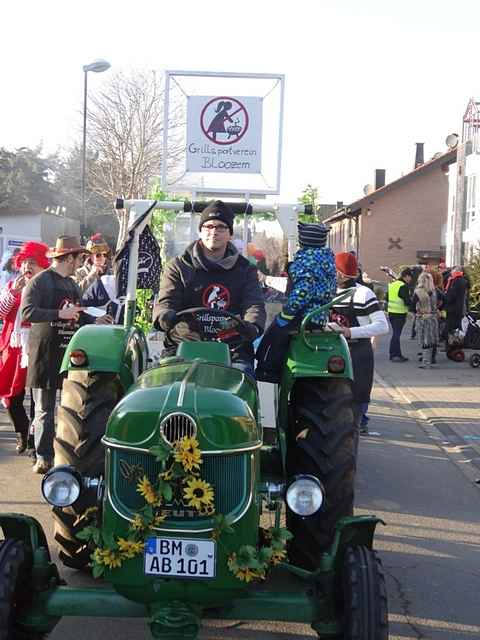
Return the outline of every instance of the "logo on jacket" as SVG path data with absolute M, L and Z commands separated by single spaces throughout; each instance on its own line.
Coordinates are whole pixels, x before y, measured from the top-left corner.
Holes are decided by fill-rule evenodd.
M 202 298 L 202 303 L 204 307 L 211 309 L 228 309 L 230 305 L 230 292 L 223 284 L 212 284 L 205 289 Z

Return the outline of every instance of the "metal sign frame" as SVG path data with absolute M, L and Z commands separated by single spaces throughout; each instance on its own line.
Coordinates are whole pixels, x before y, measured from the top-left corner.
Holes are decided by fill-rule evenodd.
M 224 72 L 181 71 L 165 70 L 165 79 L 163 141 L 163 156 L 161 180 L 162 189 L 168 192 L 167 175 L 168 131 L 169 115 L 170 82 L 172 78 L 179 77 L 222 78 L 235 78 L 249 80 L 268 80 L 277 81 L 280 91 L 278 119 L 278 132 L 276 178 L 276 183 L 273 188 L 255 189 L 244 189 L 240 187 L 231 188 L 199 187 L 188 187 L 197 195 L 210 195 L 214 194 L 236 196 L 244 195 L 247 200 L 251 197 L 263 198 L 268 195 L 276 195 L 280 193 L 283 138 L 284 96 L 284 84 L 285 76 L 280 74 L 246 73 Z

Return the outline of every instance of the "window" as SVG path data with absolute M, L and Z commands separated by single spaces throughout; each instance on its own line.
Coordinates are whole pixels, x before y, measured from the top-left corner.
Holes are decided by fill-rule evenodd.
M 476 214 L 476 175 L 467 176 L 466 195 L 466 221 L 465 228 L 468 229 L 475 220 Z

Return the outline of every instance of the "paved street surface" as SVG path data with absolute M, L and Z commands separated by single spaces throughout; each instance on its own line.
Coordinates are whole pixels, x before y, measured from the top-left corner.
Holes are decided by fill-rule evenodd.
M 371 408 L 370 436 L 361 438 L 357 490 L 357 513 L 376 513 L 388 525 L 377 529 L 376 544 L 386 570 L 389 599 L 390 639 L 395 640 L 433 639 L 432 640 L 480 639 L 480 611 L 478 596 L 480 589 L 480 487 L 474 480 L 480 478 L 480 415 L 479 370 L 470 369 L 469 365 L 446 362 L 444 354 L 440 354 L 438 368 L 428 371 L 420 370 L 413 358 L 417 350 L 415 343 L 405 339 L 404 344 L 405 355 L 413 357 L 408 363 L 392 365 L 385 356 L 386 342 L 382 340 L 377 350 L 377 367 L 378 379 Z M 14 455 L 14 437 L 6 423 L 5 413 L 0 413 L 0 510 L 27 513 L 39 518 L 51 539 L 52 531 L 49 510 L 40 497 L 40 477 L 32 475 L 28 458 Z M 122 640 L 149 637 L 145 623 L 139 620 L 63 619 L 51 635 L 51 640 L 109 639 Z M 315 636 L 308 626 L 267 623 L 237 623 L 207 622 L 201 637 L 205 640 L 225 638 L 236 640 L 298 640 Z M 61 571 L 70 585 L 90 585 L 94 582 L 87 576 L 68 570 Z

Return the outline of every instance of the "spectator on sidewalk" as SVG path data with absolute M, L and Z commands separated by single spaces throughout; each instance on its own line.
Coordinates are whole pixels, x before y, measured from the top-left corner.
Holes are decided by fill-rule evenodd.
M 352 360 L 354 378 L 353 383 L 353 391 L 354 399 L 357 405 L 357 421 L 361 434 L 368 434 L 368 418 L 367 414 L 373 382 L 374 366 L 374 354 L 372 346 L 372 338 L 388 333 L 389 328 L 385 315 L 381 309 L 375 294 L 371 289 L 356 282 L 358 275 L 358 264 L 355 256 L 350 253 L 338 253 L 335 257 L 337 276 L 337 293 L 341 293 L 346 289 L 355 288 L 352 298 L 341 301 L 332 308 L 331 319 L 335 324 L 335 330 L 343 334 L 348 342 Z
M 3 289 L 9 281 L 14 280 L 17 274 L 17 271 L 15 267 L 15 256 L 20 252 L 20 247 L 16 247 L 13 251 L 9 249 L 4 253 L 2 257 L 3 263 L 0 273 L 0 288 Z
M 82 293 L 86 292 L 92 285 L 96 283 L 101 276 L 107 274 L 109 268 L 110 248 L 100 233 L 92 235 L 87 243 L 86 248 L 89 253 L 86 258 L 82 266 L 76 270 L 73 279 L 78 285 Z
M 412 305 L 415 309 L 417 325 L 417 335 L 418 343 L 422 351 L 422 362 L 419 368 L 428 369 L 432 366 L 433 352 L 438 343 L 438 306 L 436 290 L 431 274 L 425 271 L 419 276 L 412 300 Z
M 445 299 L 444 308 L 447 314 L 447 330 L 449 334 L 453 334 L 457 330 L 461 330 L 461 323 L 466 311 L 466 297 L 468 285 L 461 267 L 453 267 L 445 287 Z
M 57 389 L 61 388 L 62 378 L 59 372 L 64 353 L 70 339 L 79 326 L 81 291 L 71 277 L 80 266 L 83 255 L 86 251 L 75 237 L 62 236 L 57 239 L 55 248 L 46 255 L 52 259 L 52 266 L 30 280 L 25 289 L 23 296 L 21 311 L 23 321 L 31 323 L 28 351 L 29 364 L 26 383 L 32 389 L 35 406 L 34 429 L 35 444 L 37 459 L 33 468 L 33 472 L 44 474 L 52 467 L 54 455 L 53 442 L 55 433 L 54 416 Z
M 0 317 L 3 321 L 2 330 L 0 336 L 0 396 L 3 404 L 13 425 L 16 435 L 16 450 L 19 455 L 26 450 L 28 442 L 29 418 L 24 408 L 25 388 L 28 361 L 27 350 L 29 327 L 28 323 L 21 322 L 20 308 L 22 293 L 27 282 L 33 277 L 49 266 L 49 261 L 46 256 L 49 246 L 36 242 L 26 242 L 21 247 L 14 260 L 14 267 L 19 274 L 14 280 L 10 280 L 0 293 Z
M 407 267 L 402 270 L 398 279 L 388 285 L 387 296 L 387 310 L 392 330 L 392 335 L 389 350 L 390 361 L 400 363 L 409 360 L 402 355 L 400 341 L 401 335 L 411 303 L 411 298 L 409 285 L 412 281 L 413 274 L 411 269 Z

